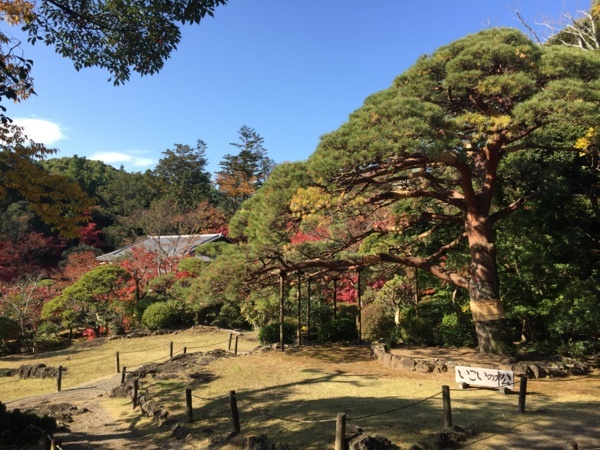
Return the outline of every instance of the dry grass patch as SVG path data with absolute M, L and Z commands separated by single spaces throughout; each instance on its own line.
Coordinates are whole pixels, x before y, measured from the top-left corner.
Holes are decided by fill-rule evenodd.
M 266 434 L 271 442 L 285 442 L 293 448 L 312 449 L 329 448 L 333 442 L 335 427 L 334 418 L 339 411 L 348 414 L 348 423 L 359 426 L 370 435 L 381 434 L 397 445 L 431 440 L 431 434 L 443 430 L 442 402 L 440 393 L 442 385 L 455 386 L 453 373 L 429 374 L 398 372 L 381 366 L 372 358 L 368 349 L 359 347 L 317 346 L 296 351 L 259 353 L 240 358 L 227 358 L 215 361 L 208 368 L 214 377 L 207 383 L 161 383 L 152 387 L 154 393 L 162 398 L 177 420 L 185 423 L 184 390 L 192 387 L 195 423 L 190 426 L 200 438 L 206 433 L 227 435 L 231 430 L 228 396 L 229 390 L 235 390 L 238 399 L 242 432 L 248 434 Z M 530 380 L 526 414 L 518 414 L 518 395 L 502 395 L 494 390 L 483 389 L 455 390 L 451 392 L 454 423 L 466 428 L 475 428 L 479 434 L 467 446 L 471 448 L 550 448 L 548 442 L 558 443 L 560 449 L 569 438 L 598 447 L 597 433 L 600 429 L 600 414 L 597 391 L 600 386 L 600 377 L 596 374 L 585 378 L 586 387 L 578 391 L 583 378 L 572 378 L 568 381 L 552 380 Z M 557 392 L 558 382 L 569 390 Z M 595 391 L 594 397 L 587 396 Z
M 205 448 L 210 437 L 218 434 L 227 435 L 231 431 L 228 392 L 235 389 L 238 399 L 242 431 L 246 434 L 266 434 L 271 442 L 286 442 L 293 449 L 330 449 L 334 437 L 336 413 L 345 411 L 350 425 L 360 426 L 370 435 L 381 434 L 403 448 L 407 442 L 430 441 L 430 435 L 443 429 L 442 401 L 439 394 L 443 385 L 455 386 L 453 373 L 428 374 L 400 372 L 384 367 L 372 358 L 368 348 L 352 346 L 312 346 L 296 350 L 260 352 L 241 357 L 217 359 L 202 368 L 207 374 L 195 380 L 188 376 L 165 381 L 143 380 L 140 386 L 170 410 L 173 419 L 185 424 L 185 388 L 192 388 L 195 423 L 189 425 L 197 437 L 188 448 Z M 517 395 L 503 395 L 488 389 L 451 390 L 454 423 L 466 428 L 475 428 L 479 434 L 466 444 L 466 448 L 481 449 L 528 448 L 535 449 L 562 449 L 566 440 L 576 440 L 582 448 L 600 448 L 600 375 L 597 371 L 589 376 L 558 379 L 530 380 L 525 414 L 517 413 Z M 61 364 L 69 368 L 62 386 L 73 394 L 72 386 L 114 374 L 114 352 L 120 351 L 122 365 L 133 367 L 147 361 L 168 359 L 169 342 L 174 341 L 175 354 L 187 345 L 189 353 L 227 347 L 229 333 L 216 330 L 189 330 L 176 334 L 135 339 L 82 344 L 66 351 L 32 357 L 10 357 L 0 359 L 0 369 L 39 362 L 54 366 Z M 163 440 L 166 432 L 153 426 L 134 411 L 126 399 L 108 401 L 115 420 L 140 431 L 149 438 Z M 6 384 L 0 384 L 0 397 L 4 400 L 55 391 L 55 380 L 33 380 L 14 382 L 10 378 Z M 257 345 L 252 335 L 246 335 L 238 342 L 241 353 Z
M 173 354 L 181 353 L 185 345 L 188 352 L 199 351 L 206 351 L 217 348 L 228 349 L 229 333 L 223 330 L 207 328 L 193 328 L 188 330 L 170 334 L 140 338 L 107 340 L 103 338 L 92 341 L 77 343 L 68 349 L 34 355 L 14 355 L 0 358 L 0 369 L 18 369 L 21 365 L 44 364 L 51 367 L 63 366 L 66 370 L 63 374 L 62 389 L 66 390 L 87 382 L 110 377 L 116 374 L 115 354 L 119 351 L 120 367 L 126 367 L 132 370 L 151 361 L 166 361 L 170 354 L 170 342 L 173 342 Z M 16 376 L 0 378 L 0 399 L 5 401 L 49 393 L 56 390 L 56 379 L 37 379 L 21 380 Z M 238 344 L 238 352 L 251 351 L 257 344 L 253 332 L 240 337 Z

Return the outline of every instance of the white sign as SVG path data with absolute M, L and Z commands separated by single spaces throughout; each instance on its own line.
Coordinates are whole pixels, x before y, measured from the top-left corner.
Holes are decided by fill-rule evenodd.
M 470 385 L 474 385 L 488 387 L 507 387 L 512 390 L 514 387 L 514 376 L 513 371 L 506 371 L 494 369 L 470 367 L 464 366 L 455 366 L 456 383 L 465 383 Z

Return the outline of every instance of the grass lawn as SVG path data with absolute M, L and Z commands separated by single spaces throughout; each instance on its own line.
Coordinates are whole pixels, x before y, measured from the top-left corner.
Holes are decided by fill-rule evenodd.
M 141 386 L 168 408 L 172 418 L 185 423 L 185 388 L 192 388 L 195 423 L 187 425 L 200 437 L 188 448 L 206 448 L 202 436 L 227 435 L 231 430 L 228 395 L 231 390 L 236 390 L 242 433 L 267 435 L 270 442 L 285 442 L 293 449 L 318 449 L 333 448 L 336 413 L 347 413 L 348 426 L 357 425 L 370 435 L 381 434 L 403 449 L 407 443 L 430 440 L 430 434 L 443 429 L 441 385 L 451 386 L 453 422 L 465 428 L 474 428 L 478 433 L 465 447 L 476 449 L 534 448 L 562 448 L 567 440 L 577 440 L 582 448 L 600 448 L 600 377 L 597 372 L 586 377 L 530 380 L 525 415 L 517 412 L 518 395 L 502 395 L 494 390 L 484 389 L 457 390 L 453 373 L 431 373 L 401 372 L 381 366 L 371 355 L 369 348 L 352 346 L 308 346 L 298 350 L 257 352 L 247 355 L 216 360 L 204 369 L 211 375 L 200 380 L 142 381 Z M 67 351 L 33 357 L 10 357 L 0 359 L 0 369 L 35 362 L 66 366 L 68 371 L 62 386 L 66 389 L 83 382 L 115 375 L 114 353 L 119 350 L 122 364 L 131 367 L 146 361 L 167 359 L 171 340 L 177 353 L 186 344 L 189 352 L 228 347 L 228 334 L 221 331 L 189 330 L 177 334 L 82 345 Z M 55 390 L 55 380 L 29 380 L 0 385 L 0 398 L 6 400 Z M 129 423 L 138 423 L 126 401 L 113 399 L 108 402 L 117 419 Z M 239 342 L 240 354 L 257 346 L 252 335 L 244 335 Z M 165 431 L 146 425 L 143 431 L 159 442 L 165 438 Z

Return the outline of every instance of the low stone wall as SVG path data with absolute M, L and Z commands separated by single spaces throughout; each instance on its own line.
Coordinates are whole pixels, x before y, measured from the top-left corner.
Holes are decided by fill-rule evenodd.
M 373 355 L 377 358 L 380 363 L 387 367 L 402 371 L 428 373 L 436 372 L 441 373 L 453 370 L 455 366 L 472 366 L 469 364 L 442 358 L 424 358 L 395 355 L 380 344 L 373 344 L 372 349 Z M 502 370 L 513 371 L 515 376 L 526 376 L 530 378 L 561 377 L 566 377 L 572 375 L 585 375 L 591 371 L 591 366 L 588 364 L 569 360 L 561 362 L 546 362 L 540 363 L 516 362 L 513 364 L 482 364 L 477 367 L 487 367 Z
M 56 378 L 57 376 L 58 369 L 53 367 L 49 367 L 44 364 L 37 364 L 35 365 L 26 365 L 20 366 L 18 370 L 18 374 L 21 379 L 38 378 Z

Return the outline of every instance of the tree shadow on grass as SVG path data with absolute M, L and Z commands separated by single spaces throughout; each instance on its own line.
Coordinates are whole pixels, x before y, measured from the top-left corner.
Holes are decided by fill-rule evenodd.
M 344 380 L 343 374 L 336 372 L 315 377 L 305 381 L 253 390 L 236 391 L 242 433 L 268 436 L 270 442 L 285 442 L 293 449 L 319 449 L 331 447 L 335 434 L 335 418 L 339 412 L 347 413 L 348 426 L 356 425 L 370 435 L 380 434 L 400 446 L 416 442 L 431 442 L 433 433 L 440 432 L 444 425 L 441 395 L 432 392 L 431 398 L 411 398 L 409 393 L 403 397 L 364 397 L 344 394 L 345 389 L 359 387 L 360 383 Z M 600 447 L 600 402 L 594 401 L 552 403 L 533 392 L 528 393 L 529 403 L 524 414 L 518 413 L 516 396 L 505 396 L 493 391 L 477 398 L 453 390 L 453 424 L 466 428 L 473 428 L 478 434 L 462 444 L 465 448 L 482 449 L 527 448 L 536 449 L 563 449 L 565 441 L 572 440 L 587 448 Z M 201 389 L 196 389 L 193 401 L 194 424 L 187 425 L 199 436 L 226 435 L 232 431 L 231 418 L 227 393 L 217 398 L 208 399 L 201 397 Z M 341 395 L 307 400 L 293 398 L 291 392 L 295 386 L 338 382 Z M 182 408 L 173 411 L 173 420 L 185 423 L 185 412 Z M 182 391 L 173 386 L 171 394 L 183 399 Z
M 309 345 L 293 349 L 294 351 L 288 353 L 293 357 L 306 357 L 317 360 L 324 360 L 331 363 L 362 362 L 373 361 L 373 355 L 368 347 L 355 345 L 346 345 L 331 344 L 327 345 Z

